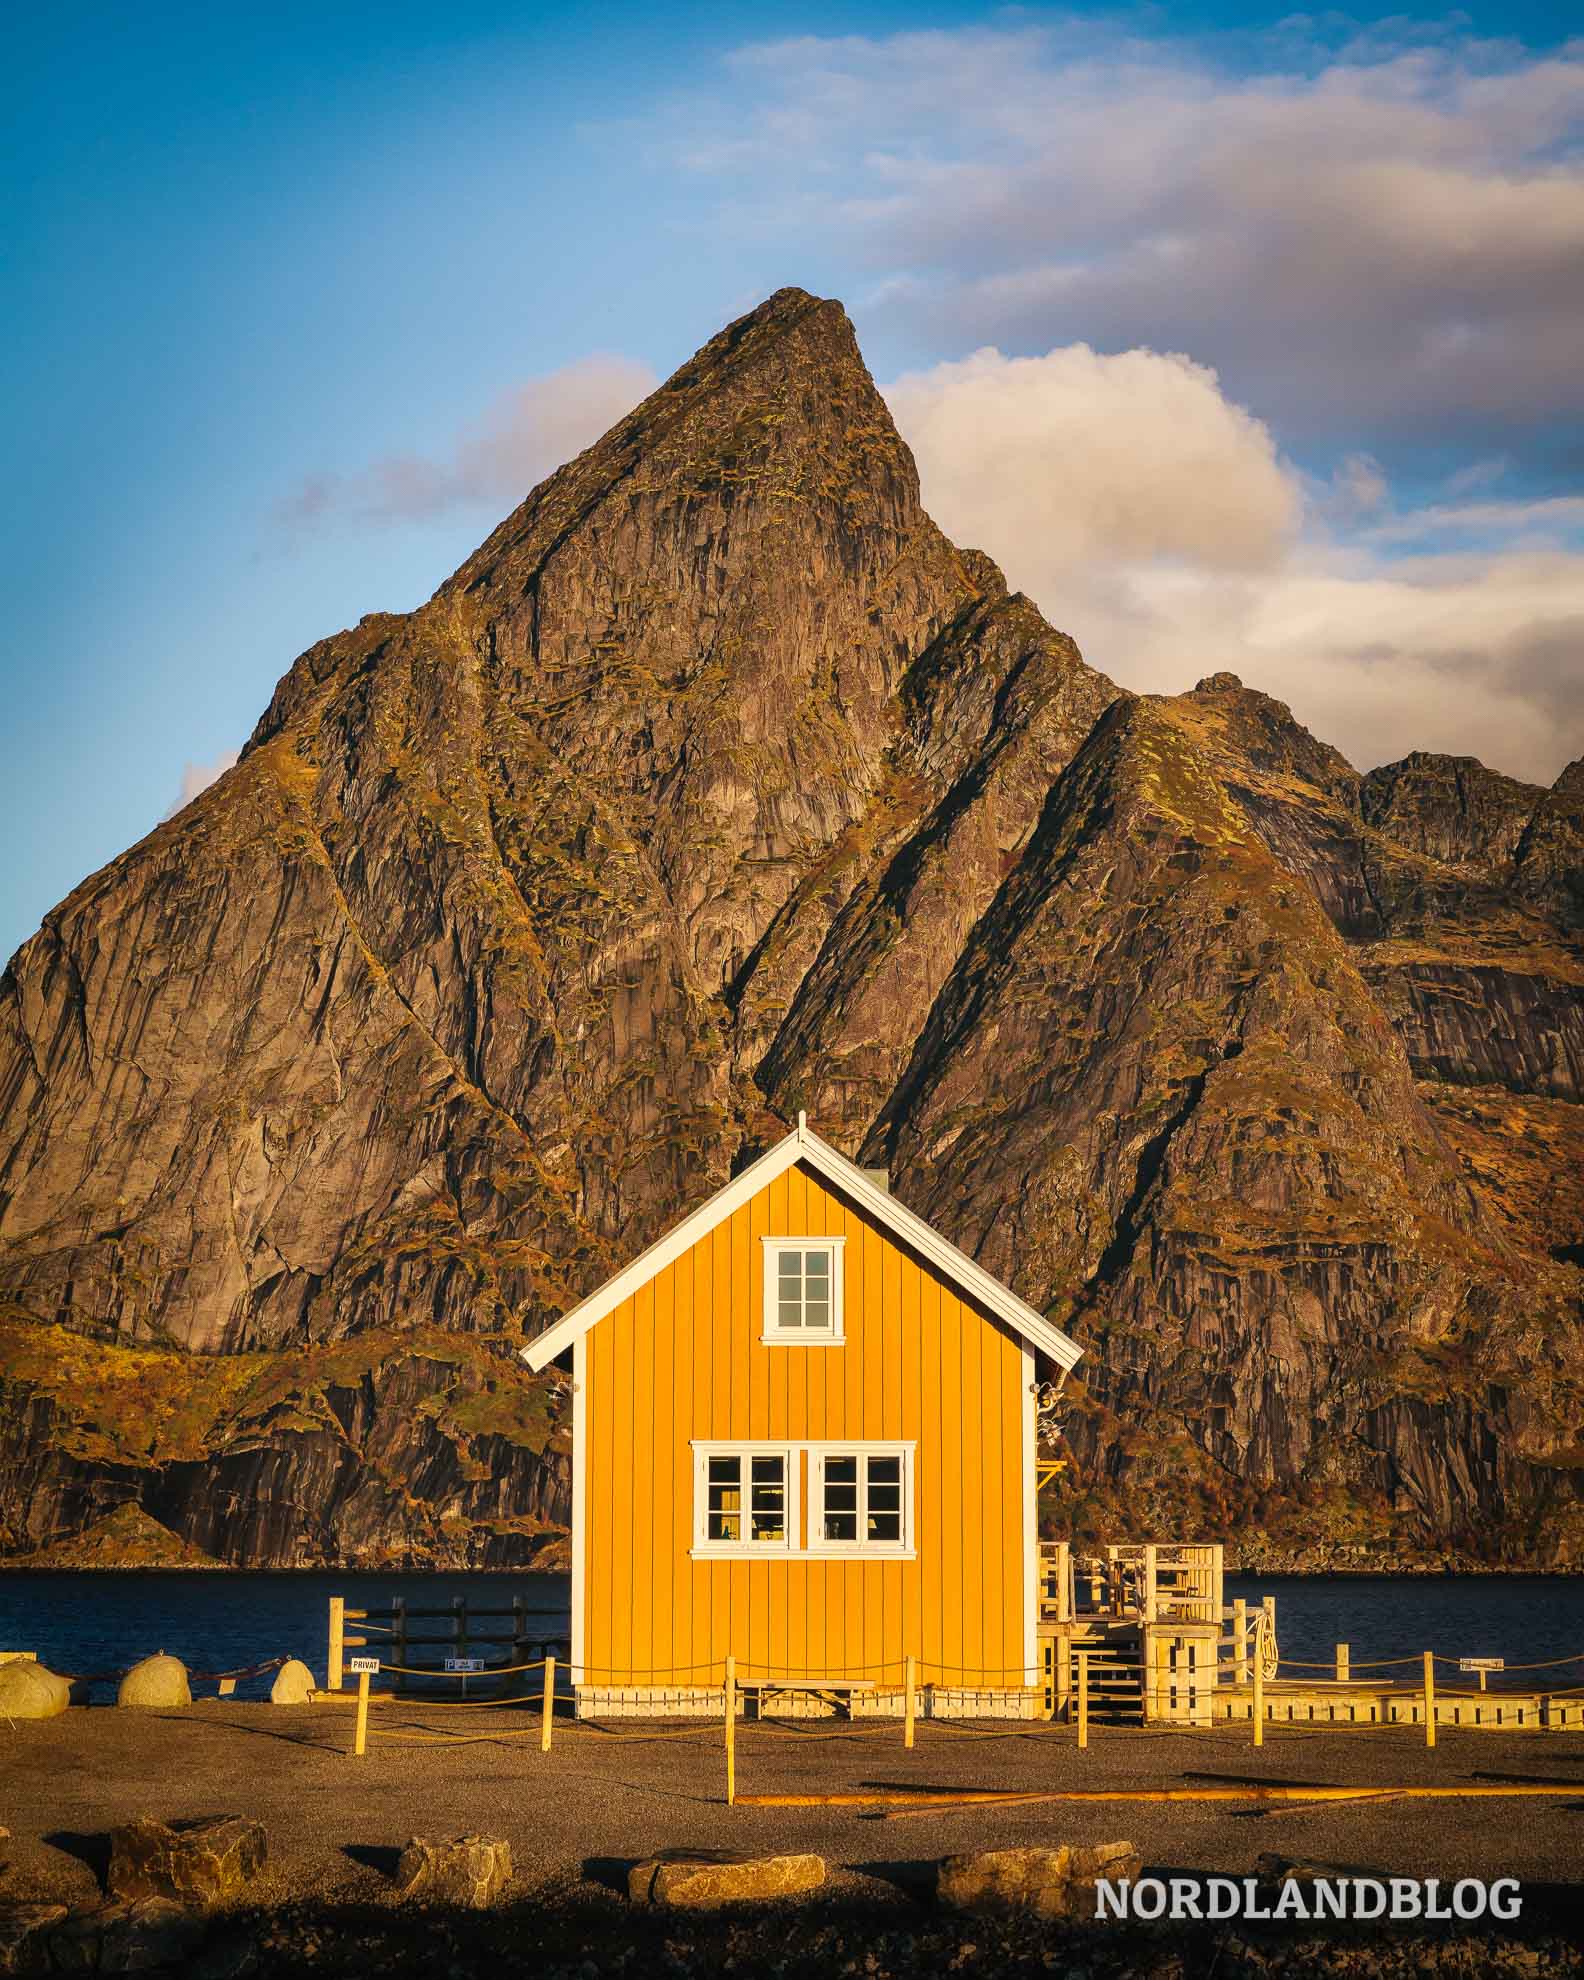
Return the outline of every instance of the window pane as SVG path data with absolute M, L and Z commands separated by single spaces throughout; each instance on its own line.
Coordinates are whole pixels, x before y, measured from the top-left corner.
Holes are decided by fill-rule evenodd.
M 711 1456 L 708 1460 L 708 1476 L 711 1483 L 722 1482 L 738 1482 L 740 1475 L 740 1458 L 734 1455 L 727 1456 Z
M 784 1281 L 798 1282 L 801 1278 L 802 1266 L 802 1254 L 796 1251 L 781 1251 L 778 1256 L 780 1278 Z
M 707 1521 L 707 1536 L 709 1540 L 734 1542 L 740 1540 L 740 1515 L 736 1512 L 718 1512 L 711 1509 Z
M 856 1485 L 828 1484 L 825 1490 L 824 1501 L 827 1511 L 856 1511 L 858 1502 Z
M 855 1513 L 827 1513 L 824 1522 L 824 1539 L 831 1541 L 854 1541 L 857 1537 L 857 1517 Z
M 816 1299 L 811 1295 L 807 1301 L 804 1310 L 804 1322 L 807 1327 L 828 1329 L 830 1323 L 828 1303 L 822 1298 Z
M 901 1539 L 901 1512 L 878 1512 L 871 1509 L 867 1522 L 868 1537 L 872 1540 L 894 1542 Z
M 783 1296 L 778 1303 L 778 1325 L 783 1328 L 800 1328 L 803 1323 L 803 1313 L 800 1299 Z
M 872 1486 L 868 1492 L 867 1503 L 870 1510 L 891 1512 L 900 1511 L 901 1499 L 900 1486 Z
M 827 1482 L 856 1483 L 858 1474 L 856 1456 L 826 1456 L 824 1467 L 824 1475 Z
M 817 1280 L 822 1282 L 829 1279 L 830 1256 L 829 1252 L 812 1250 L 804 1254 L 806 1276 L 811 1282 Z
M 868 1476 L 871 1484 L 883 1482 L 900 1484 L 901 1476 L 901 1457 L 893 1455 L 889 1456 L 875 1455 L 868 1458 Z
M 783 1459 L 778 1453 L 769 1455 L 756 1455 L 751 1459 L 753 1481 L 757 1484 L 770 1482 L 780 1484 L 783 1473 Z

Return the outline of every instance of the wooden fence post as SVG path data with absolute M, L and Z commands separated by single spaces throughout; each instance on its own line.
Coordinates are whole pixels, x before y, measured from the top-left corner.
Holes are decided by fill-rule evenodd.
M 524 1599 L 520 1594 L 512 1597 L 512 1624 L 513 1634 L 509 1664 L 522 1665 L 529 1661 L 527 1653 L 529 1647 Z M 502 1697 L 507 1696 L 517 1689 L 526 1694 L 528 1687 L 528 1672 L 520 1671 L 502 1687 Z
M 365 1670 L 359 1672 L 353 1750 L 354 1757 L 365 1756 L 370 1686 L 370 1674 Z
M 1233 1633 L 1236 1683 L 1240 1686 L 1248 1682 L 1247 1615 L 1246 1601 L 1241 1597 L 1234 1600 L 1234 1624 Z
M 552 1739 L 555 1673 L 556 1661 L 554 1655 L 547 1653 L 544 1666 L 544 1683 L 540 1742 L 541 1752 L 551 1751 Z
M 344 1596 L 330 1596 L 329 1603 L 327 1672 L 327 1691 L 338 1692 L 343 1688 L 344 1656 Z
M 1423 1706 L 1425 1718 L 1426 1746 L 1432 1749 L 1436 1744 L 1436 1732 L 1433 1653 L 1427 1650 L 1423 1655 Z
M 1081 1649 L 1077 1652 L 1078 1670 L 1077 1709 L 1077 1744 L 1080 1749 L 1086 1748 L 1088 1743 L 1089 1692 L 1088 1687 L 1088 1651 Z
M 1350 1681 L 1350 1646 L 1346 1643 L 1337 1643 L 1335 1647 L 1336 1681 L 1340 1683 Z
M 736 1698 L 735 1659 L 729 1653 L 725 1660 L 724 1682 L 723 1686 L 725 1722 L 724 1735 L 726 1766 L 727 1805 L 735 1804 L 735 1740 Z
M 402 1667 L 408 1666 L 406 1602 L 405 1597 L 399 1595 L 392 1598 L 392 1636 L 396 1653 L 395 1662 Z M 393 1689 L 399 1693 L 406 1689 L 406 1678 L 398 1671 L 394 1678 Z
M 916 1688 L 916 1660 L 911 1654 L 905 1657 L 905 1699 L 904 1744 L 907 1749 L 913 1749 L 915 1738 Z
M 1262 1645 L 1257 1637 L 1252 1663 L 1252 1697 L 1253 1743 L 1257 1748 L 1264 1745 L 1264 1694 Z

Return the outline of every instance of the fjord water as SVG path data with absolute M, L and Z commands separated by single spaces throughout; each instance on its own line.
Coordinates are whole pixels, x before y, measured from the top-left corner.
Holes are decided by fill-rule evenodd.
M 54 1669 L 72 1675 L 118 1673 L 139 1658 L 164 1648 L 198 1671 L 221 1671 L 283 1655 L 299 1656 L 322 1676 L 326 1652 L 328 1597 L 341 1593 L 351 1607 L 379 1609 L 400 1594 L 411 1608 L 442 1608 L 461 1595 L 475 1608 L 507 1608 L 517 1596 L 548 1637 L 566 1630 L 571 1587 L 565 1574 L 372 1574 L 316 1571 L 52 1572 L 0 1572 L 0 1648 L 32 1651 Z M 1242 1576 L 1228 1577 L 1225 1599 L 1275 1597 L 1284 1676 L 1304 1675 L 1288 1663 L 1328 1663 L 1338 1641 L 1349 1643 L 1356 1672 L 1370 1660 L 1408 1658 L 1430 1648 L 1445 1656 L 1501 1656 L 1512 1666 L 1584 1654 L 1584 1576 Z M 1533 1676 L 1538 1685 L 1584 1685 L 1584 1663 Z M 267 1677 L 238 1685 L 238 1696 L 264 1695 Z
M 340 1594 L 351 1608 L 385 1610 L 398 1595 L 413 1609 L 443 1608 L 460 1595 L 475 1609 L 508 1609 L 517 1596 L 548 1638 L 565 1634 L 569 1615 L 570 1581 L 566 1574 L 422 1573 L 361 1573 L 309 1571 L 57 1571 L 0 1572 L 0 1648 L 32 1651 L 48 1666 L 67 1675 L 117 1674 L 139 1659 L 162 1649 L 178 1656 L 195 1672 L 220 1672 L 287 1655 L 303 1659 L 322 1680 L 325 1671 L 329 1597 Z M 271 1675 L 238 1683 L 237 1696 L 267 1696 Z M 444 1623 L 422 1625 L 423 1634 L 442 1634 Z M 496 1620 L 487 1627 L 507 1632 L 511 1624 Z M 424 1650 L 423 1662 L 439 1661 L 435 1650 Z M 96 1700 L 113 1695 L 103 1686 L 92 1694 Z

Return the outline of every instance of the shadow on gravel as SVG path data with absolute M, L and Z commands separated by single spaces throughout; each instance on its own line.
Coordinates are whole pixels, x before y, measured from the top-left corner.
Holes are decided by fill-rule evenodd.
M 920 1903 L 930 1902 L 934 1897 L 936 1865 L 933 1861 L 888 1860 L 859 1862 L 849 1866 L 854 1873 L 888 1884 L 904 1896 Z
M 45 1834 L 41 1839 L 44 1843 L 81 1862 L 89 1869 L 102 1890 L 105 1886 L 110 1862 L 111 1848 L 109 1834 L 102 1832 L 78 1832 L 61 1830 Z
M 393 1880 L 402 1853 L 398 1847 L 351 1844 L 344 1846 L 342 1853 L 350 1860 L 360 1866 L 374 1871 L 388 1880 Z
M 629 1875 L 639 1858 L 599 1856 L 585 1859 L 581 1868 L 586 1881 L 623 1897 L 627 1896 Z

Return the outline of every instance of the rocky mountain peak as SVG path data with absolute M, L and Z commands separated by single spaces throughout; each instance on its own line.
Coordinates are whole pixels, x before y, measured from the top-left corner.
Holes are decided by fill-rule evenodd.
M 952 546 L 920 506 L 917 475 L 838 304 L 788 288 L 726 328 L 597 443 L 541 483 L 418 612 L 370 615 L 291 666 L 235 770 L 62 902 L 0 980 L 0 1556 L 150 1529 L 225 1561 L 515 1565 L 539 1557 L 568 1511 L 563 1391 L 529 1377 L 515 1350 L 705 1195 L 800 1107 L 847 1150 L 890 1166 L 897 1192 L 1082 1339 L 1068 1531 L 1248 1534 L 1266 1517 L 1308 1542 L 1320 1507 L 1377 1543 L 1389 1516 L 1423 1549 L 1578 1544 L 1578 1174 L 1584 1167 L 1580 775 L 1544 795 L 1446 758 L 1414 757 L 1364 780 L 1277 701 L 1221 672 L 1180 697 L 1131 696 L 1098 673 L 982 553 Z
M 1365 821 L 1399 843 L 1449 865 L 1496 869 L 1512 858 L 1527 823 L 1544 791 L 1488 769 L 1475 758 L 1417 751 L 1400 760 L 1368 772 L 1360 787 L 1360 808 Z

